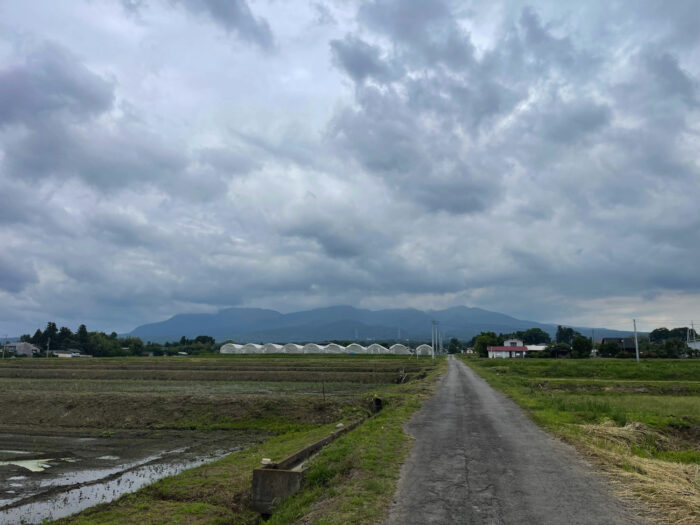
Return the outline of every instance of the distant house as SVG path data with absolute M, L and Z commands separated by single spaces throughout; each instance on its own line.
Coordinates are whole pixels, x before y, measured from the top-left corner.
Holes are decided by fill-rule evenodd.
M 618 337 L 608 337 L 606 338 L 602 338 L 601 343 L 603 344 L 612 343 L 618 345 L 624 351 L 635 352 L 635 343 L 633 337 L 622 338 Z
M 14 342 L 8 343 L 4 346 L 5 351 L 14 353 L 16 355 L 21 355 L 31 357 L 36 353 L 40 353 L 41 350 L 36 346 L 30 343 L 24 342 Z
M 534 351 L 538 350 L 529 350 L 527 346 L 524 345 L 522 340 L 516 339 L 507 339 L 502 346 L 488 346 L 487 349 L 489 358 L 524 358 L 527 352 Z

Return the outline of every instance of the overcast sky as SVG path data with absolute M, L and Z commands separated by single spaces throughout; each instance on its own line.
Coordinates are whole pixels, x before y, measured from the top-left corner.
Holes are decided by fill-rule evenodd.
M 50 320 L 70 327 L 122 331 L 181 312 L 210 312 L 226 306 L 257 306 L 289 311 L 336 304 L 373 308 L 476 306 L 532 320 L 629 329 L 633 317 L 646 319 L 643 329 L 700 319 L 700 4 L 697 0 L 566 2 L 388 0 L 384 1 L 264 0 L 0 0 L 0 336 L 32 332 Z

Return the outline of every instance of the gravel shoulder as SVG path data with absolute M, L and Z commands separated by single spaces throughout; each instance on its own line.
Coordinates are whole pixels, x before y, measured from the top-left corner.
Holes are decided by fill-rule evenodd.
M 428 523 L 578 525 L 608 524 L 612 525 L 643 524 L 644 520 L 614 496 L 605 479 L 580 457 L 573 448 L 549 436 L 533 423 L 515 403 L 493 389 L 464 364 L 450 356 L 448 372 L 442 379 L 436 393 L 411 420 L 405 430 L 416 439 L 411 455 L 402 468 L 401 477 L 387 523 L 391 525 L 422 524 Z

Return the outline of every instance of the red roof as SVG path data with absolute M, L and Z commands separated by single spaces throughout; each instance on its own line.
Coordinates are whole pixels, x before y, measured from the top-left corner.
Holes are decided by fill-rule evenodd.
M 489 351 L 536 351 L 534 350 L 530 350 L 525 346 L 488 346 L 487 349 Z

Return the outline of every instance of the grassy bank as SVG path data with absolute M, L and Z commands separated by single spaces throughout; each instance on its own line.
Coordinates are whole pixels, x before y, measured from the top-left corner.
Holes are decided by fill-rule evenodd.
M 385 400 L 385 409 L 353 431 L 341 437 L 311 459 L 307 488 L 283 504 L 273 516 L 271 523 L 292 523 L 302 519 L 324 523 L 373 523 L 381 520 L 393 495 L 402 461 L 410 449 L 410 439 L 401 428 L 434 388 L 438 374 L 445 368 L 444 360 L 367 356 L 325 360 L 303 356 L 257 359 L 235 356 L 224 359 L 173 359 L 167 364 L 181 371 L 210 373 L 219 363 L 231 370 L 254 367 L 266 374 L 265 363 L 270 363 L 276 374 L 265 381 L 226 381 L 214 380 L 144 379 L 136 372 L 128 379 L 97 380 L 84 376 L 55 378 L 29 373 L 21 377 L 4 375 L 0 380 L 7 403 L 16 407 L 6 413 L 2 424 L 20 426 L 33 419 L 40 430 L 88 430 L 99 433 L 139 431 L 154 434 L 170 430 L 198 433 L 249 430 L 269 435 L 265 441 L 220 460 L 162 480 L 135 493 L 57 521 L 61 524 L 94 524 L 249 523 L 257 517 L 249 507 L 252 471 L 264 456 L 277 461 L 331 432 L 339 421 L 347 423 L 366 414 L 369 401 L 377 395 Z M 88 366 L 100 375 L 103 368 L 130 370 L 135 359 L 107 359 L 69 365 L 47 361 L 29 367 L 45 369 L 66 367 L 74 373 Z M 345 381 L 322 383 L 314 369 L 346 368 Z M 284 366 L 308 373 L 307 381 L 275 381 L 269 379 L 284 374 Z M 400 380 L 385 381 L 376 371 L 380 370 Z M 372 375 L 374 382 L 358 378 L 357 374 Z
M 700 518 L 700 360 L 648 360 L 638 364 L 631 360 L 598 359 L 594 360 L 539 360 L 463 359 L 466 363 L 491 384 L 523 406 L 538 424 L 575 445 L 613 476 L 620 494 L 642 499 L 655 513 L 661 523 L 696 523 Z

